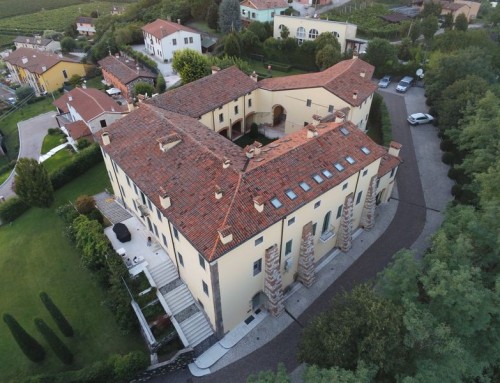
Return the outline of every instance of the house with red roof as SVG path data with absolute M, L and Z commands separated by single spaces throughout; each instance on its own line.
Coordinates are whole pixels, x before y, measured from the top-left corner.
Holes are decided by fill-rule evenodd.
M 91 36 L 95 34 L 96 32 L 95 23 L 96 19 L 89 17 L 78 17 L 76 21 L 76 28 L 77 30 L 80 35 Z
M 245 0 L 240 3 L 241 19 L 244 23 L 249 23 L 253 21 L 266 22 L 273 22 L 275 15 L 283 15 L 285 11 L 289 6 L 287 0 Z
M 201 39 L 201 35 L 191 28 L 182 25 L 179 20 L 175 22 L 158 19 L 142 27 L 146 50 L 150 55 L 155 56 L 166 62 L 171 62 L 176 51 L 188 48 L 196 51 L 202 54 Z
M 132 99 L 135 85 L 140 82 L 145 82 L 154 86 L 157 75 L 150 70 L 140 65 L 137 61 L 126 56 L 122 56 L 118 55 L 110 55 L 99 61 L 98 63 L 101 68 L 104 81 L 108 84 L 120 90 L 125 99 L 130 100 Z

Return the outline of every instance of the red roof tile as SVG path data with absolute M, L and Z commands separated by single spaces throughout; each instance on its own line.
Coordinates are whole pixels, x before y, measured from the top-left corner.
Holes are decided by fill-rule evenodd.
M 126 85 L 131 82 L 139 78 L 150 78 L 155 79 L 157 76 L 153 72 L 138 65 L 136 61 L 127 57 L 121 56 L 117 56 L 110 55 L 103 59 L 98 62 L 102 69 L 105 70 L 117 78 L 122 84 Z
M 119 105 L 110 97 L 97 89 L 91 88 L 75 88 L 62 96 L 53 102 L 53 105 L 65 113 L 69 113 L 68 104 L 74 108 L 86 122 L 88 122 L 105 113 L 127 113 L 129 109 L 125 106 Z
M 276 8 L 288 8 L 288 2 L 285 0 L 246 0 L 242 2 L 241 1 L 240 5 L 258 10 L 264 10 Z
M 349 104 L 353 106 L 358 106 L 376 90 L 377 86 L 370 81 L 374 71 L 374 67 L 358 58 L 354 58 L 350 60 L 345 60 L 321 72 L 265 79 L 259 82 L 259 87 L 263 89 L 274 91 L 297 89 L 322 87 L 341 98 Z M 357 91 L 357 98 L 353 99 L 353 91 Z M 360 75 L 364 72 L 364 78 Z
M 159 107 L 170 111 L 197 118 L 217 108 L 254 90 L 258 87 L 256 82 L 237 68 L 233 66 L 210 75 L 150 99 L 147 102 Z
M 158 208 L 162 208 L 158 196 L 165 191 L 173 204 L 167 209 L 161 209 L 170 221 L 208 261 L 214 260 L 317 197 L 386 154 L 386 150 L 375 143 L 351 123 L 320 123 L 317 127 L 318 135 L 314 138 L 307 138 L 307 129 L 303 129 L 263 147 L 261 153 L 253 159 L 248 159 L 243 150 L 229 140 L 210 130 L 194 119 L 160 109 L 144 103 L 139 108 L 101 132 L 109 132 L 111 143 L 102 147 Z M 178 133 L 183 140 L 167 152 L 161 152 L 156 139 Z M 267 202 L 262 213 L 254 208 L 254 199 L 262 203 L 275 197 L 279 198 L 283 206 L 277 209 Z M 220 240 L 218 229 L 231 226 L 232 241 L 224 245 Z M 318 184 L 311 177 L 327 168 L 334 176 Z M 307 193 L 298 187 L 300 181 L 306 181 L 312 187 Z M 291 201 L 284 192 L 291 188 L 298 196 Z M 224 191 L 222 198 L 216 199 L 214 192 L 217 186 Z M 346 168 L 340 172 L 332 165 L 338 161 Z M 344 158 L 350 155 L 356 162 L 350 165 Z M 225 159 L 231 160 L 231 165 L 224 170 L 223 163 Z M 364 146 L 370 150 L 367 155 L 360 149 Z M 348 130 L 346 135 L 340 131 L 341 126 Z
M 88 126 L 84 121 L 79 120 L 66 125 L 65 126 L 65 127 L 68 131 L 69 135 L 75 140 L 79 140 L 81 138 L 90 138 L 92 141 L 92 134 L 89 127 Z
M 159 39 L 162 39 L 167 36 L 180 30 L 200 34 L 195 30 L 178 23 L 164 20 L 158 19 L 142 27 L 142 30 L 146 32 Z
M 60 62 L 64 62 L 79 63 L 79 61 L 72 58 L 69 58 L 61 55 L 29 48 L 18 48 L 18 49 L 10 53 L 4 60 L 18 67 L 24 68 L 28 70 L 32 73 L 42 74 Z

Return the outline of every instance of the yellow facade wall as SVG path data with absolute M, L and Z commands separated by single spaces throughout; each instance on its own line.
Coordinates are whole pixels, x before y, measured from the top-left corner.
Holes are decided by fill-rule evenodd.
M 70 78 L 74 75 L 82 76 L 82 77 L 86 75 L 85 67 L 84 64 L 78 63 L 64 62 L 60 62 L 51 68 L 50 68 L 40 76 L 39 82 L 42 88 L 42 93 L 44 90 L 48 92 L 54 91 L 62 87 L 65 81 L 69 81 Z M 66 76 L 64 75 L 64 71 L 66 72 Z

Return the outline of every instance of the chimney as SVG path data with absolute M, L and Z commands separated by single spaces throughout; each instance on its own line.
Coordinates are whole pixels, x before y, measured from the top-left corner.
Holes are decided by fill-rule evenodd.
M 262 143 L 258 142 L 259 141 L 254 141 L 253 145 L 254 147 L 254 156 L 256 156 L 260 155 L 262 146 L 263 146 Z
M 319 135 L 318 134 L 318 133 L 315 126 L 312 125 L 308 125 L 307 132 L 307 137 L 308 139 L 313 138 Z
M 340 123 L 345 121 L 345 115 L 344 113 L 340 111 L 336 111 L 335 114 L 335 121 L 336 123 Z
M 402 147 L 403 146 L 399 143 L 395 141 L 391 141 L 390 144 L 388 152 L 391 155 L 397 157 L 399 157 L 400 151 Z
M 160 195 L 159 193 L 160 204 L 163 209 L 166 209 L 170 207 L 171 205 L 171 200 L 169 196 L 167 195 L 166 191 L 162 188 L 160 188 Z
M 321 121 L 321 116 L 316 114 L 315 113 L 312 117 L 312 125 L 315 127 L 317 127 Z
M 365 70 L 362 70 L 360 73 L 360 77 L 365 78 L 366 73 Z
M 218 230 L 219 236 L 220 239 L 223 244 L 227 244 L 231 242 L 233 240 L 233 236 L 231 232 L 232 227 L 228 225 Z
M 68 95 L 68 101 L 73 101 L 73 97 L 70 95 Z
M 181 19 L 177 19 L 177 23 L 180 24 L 181 24 Z
M 358 92 L 355 90 L 354 92 L 353 90 L 353 94 L 352 97 L 355 101 L 356 100 L 358 96 Z
M 253 81 L 258 82 L 258 76 L 256 72 L 254 70 L 253 72 L 250 76 L 250 77 Z
M 163 152 L 167 152 L 170 149 L 174 147 L 182 141 L 182 139 L 180 135 L 176 133 L 172 133 L 157 140 L 159 143 L 160 150 Z
M 218 201 L 219 200 L 221 199 L 223 195 L 223 191 L 221 187 L 219 185 L 215 185 L 215 197 Z
M 136 71 L 138 75 L 140 71 L 140 67 L 138 66 L 136 66 Z
M 110 136 L 108 132 L 103 132 L 101 136 L 102 137 L 103 145 L 104 145 L 106 146 L 110 144 Z
M 218 73 L 221 69 L 221 68 L 216 66 L 212 66 L 211 68 L 212 74 L 214 74 Z
M 248 145 L 245 149 L 245 153 L 247 157 L 248 158 L 250 159 L 254 157 L 254 154 L 255 150 L 252 146 Z
M 254 207 L 259 213 L 263 212 L 264 208 L 264 200 L 262 196 L 257 196 L 253 198 L 254 206 Z
M 223 161 L 223 169 L 227 169 L 231 164 L 231 160 L 230 160 L 226 158 L 224 158 Z
M 25 64 L 28 62 L 28 58 L 25 56 L 23 56 L 22 59 L 22 63 Z
M 47 69 L 47 67 L 46 66 L 42 66 L 42 70 L 44 73 Z

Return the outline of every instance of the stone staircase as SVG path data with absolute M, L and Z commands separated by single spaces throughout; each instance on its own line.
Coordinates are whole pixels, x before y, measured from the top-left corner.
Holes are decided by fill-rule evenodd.
M 175 315 L 179 313 L 188 307 L 195 303 L 193 298 L 190 292 L 184 284 L 180 286 L 165 294 L 163 294 L 166 301 L 168 305 L 171 309 L 174 314 Z
M 212 329 L 207 320 L 202 312 L 198 311 L 197 313 L 191 316 L 187 319 L 180 323 L 180 325 L 188 340 L 190 344 L 194 347 L 213 334 Z
M 153 268 L 148 268 L 148 272 L 149 271 L 158 289 L 168 284 L 178 278 L 178 274 L 176 269 L 172 262 L 168 261 L 169 262 L 164 262 L 157 266 Z

